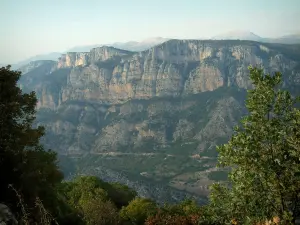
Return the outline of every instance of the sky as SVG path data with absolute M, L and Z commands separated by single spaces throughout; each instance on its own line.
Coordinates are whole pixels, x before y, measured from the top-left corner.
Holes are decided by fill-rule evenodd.
M 160 37 L 184 39 L 189 38 L 195 39 L 200 38 L 209 38 L 216 35 L 233 30 L 244 30 L 253 32 L 262 37 L 276 37 L 300 32 L 300 0 L 0 0 L 0 26 L 1 30 L 0 41 L 0 63 L 15 63 L 35 55 L 53 52 L 63 52 L 75 46 L 112 43 L 116 42 L 137 41 L 153 37 Z

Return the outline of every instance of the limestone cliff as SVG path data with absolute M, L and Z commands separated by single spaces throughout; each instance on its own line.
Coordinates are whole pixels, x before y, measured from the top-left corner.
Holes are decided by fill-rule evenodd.
M 99 61 L 104 61 L 112 58 L 116 56 L 124 56 L 132 54 L 131 52 L 125 50 L 117 49 L 113 47 L 103 46 L 104 47 L 99 47 L 91 49 L 90 52 L 68 52 L 67 54 L 63 54 L 58 60 L 57 69 L 62 68 L 71 67 L 82 66 L 86 66 L 86 65 L 95 63 Z
M 68 53 L 55 62 L 34 63 L 23 68 L 24 74 L 20 81 L 21 88 L 28 91 L 35 90 L 39 99 L 37 123 L 45 126 L 47 134 L 43 141 L 47 148 L 53 148 L 61 154 L 82 156 L 76 161 L 85 171 L 93 169 L 100 165 L 115 171 L 122 171 L 138 179 L 150 179 L 162 182 L 173 187 L 202 195 L 207 194 L 207 186 L 212 182 L 208 177 L 211 172 L 216 172 L 214 168 L 216 161 L 216 145 L 227 141 L 232 132 L 232 128 L 245 113 L 244 102 L 247 88 L 251 87 L 247 68 L 250 64 L 264 68 L 266 72 L 281 71 L 284 76 L 284 87 L 300 91 L 300 46 L 271 44 L 247 41 L 221 41 L 171 40 L 145 51 L 133 52 L 107 47 L 94 48 L 90 52 L 80 53 Z
M 42 75 L 50 73 L 56 69 L 56 65 L 55 61 L 49 60 L 39 60 L 37 61 L 33 61 L 17 69 L 19 70 L 17 71 L 21 71 L 23 75 L 28 73 L 36 69 L 39 69 L 39 75 Z
M 64 77 L 66 84 L 56 89 L 54 94 L 51 90 L 51 80 L 44 88 L 37 91 L 38 95 L 44 100 L 39 107 L 56 108 L 62 103 L 69 100 L 92 101 L 107 103 L 120 103 L 132 99 L 148 99 L 154 97 L 179 96 L 215 90 L 220 87 L 227 86 L 233 86 L 241 88 L 249 88 L 248 65 L 257 65 L 264 68 L 267 72 L 281 71 L 288 77 L 292 77 L 293 82 L 299 82 L 299 73 L 295 68 L 299 65 L 299 61 L 291 57 L 275 45 L 246 41 L 208 41 L 186 40 L 171 40 L 160 45 L 143 52 L 136 53 L 109 47 L 94 48 L 90 52 L 82 53 L 69 53 L 61 57 L 56 66 L 57 72 L 62 68 L 70 68 Z M 57 102 L 55 105 L 47 103 L 46 98 L 50 101 Z M 34 89 L 42 84 L 32 85 Z M 286 78 L 287 82 L 292 80 Z M 49 74 L 55 79 L 54 75 Z M 55 95 L 57 99 L 53 99 Z

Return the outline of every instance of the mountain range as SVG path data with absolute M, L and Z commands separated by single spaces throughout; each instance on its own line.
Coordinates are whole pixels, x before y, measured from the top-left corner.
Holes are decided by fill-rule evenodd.
M 41 60 L 57 60 L 61 54 L 68 52 L 88 52 L 90 49 L 103 46 L 109 46 L 130 51 L 142 51 L 150 48 L 154 46 L 162 43 L 171 39 L 172 38 L 154 37 L 139 41 L 118 42 L 107 44 L 100 44 L 77 46 L 72 48 L 63 53 L 59 52 L 54 52 L 46 54 L 38 55 L 34 56 L 22 61 L 12 65 L 13 69 L 17 69 L 22 66 L 27 64 L 32 61 Z M 215 40 L 248 40 L 262 42 L 272 43 L 293 44 L 300 44 L 300 33 L 298 34 L 287 35 L 276 38 L 264 38 L 257 35 L 252 32 L 248 31 L 240 30 L 235 30 L 220 34 L 216 36 L 211 37 L 210 39 Z
M 272 43 L 291 44 L 300 44 L 300 33 L 296 34 L 287 35 L 275 38 L 267 38 L 261 37 L 253 33 L 254 32 L 239 30 L 235 30 L 228 32 L 212 37 L 213 40 L 248 40 L 261 42 Z
M 61 55 L 57 61 L 51 60 L 34 61 L 20 68 L 23 74 L 19 84 L 25 92 L 34 90 L 39 98 L 36 125 L 45 125 L 47 134 L 42 141 L 46 147 L 56 150 L 59 154 L 61 166 L 66 175 L 83 174 L 94 174 L 105 180 L 122 182 L 136 189 L 140 195 L 153 198 L 159 201 L 177 201 L 191 195 L 201 202 L 208 193 L 208 187 L 212 182 L 225 180 L 226 170 L 216 168 L 216 145 L 224 143 L 231 137 L 232 129 L 246 112 L 245 106 L 246 90 L 252 87 L 247 67 L 251 65 L 262 67 L 267 72 L 281 71 L 284 76 L 284 87 L 296 94 L 300 89 L 300 45 L 267 43 L 254 41 L 236 40 L 176 40 L 172 39 L 142 51 L 130 51 L 109 46 L 96 47 L 86 52 L 69 52 Z
M 108 44 L 99 44 L 91 45 L 77 46 L 67 50 L 67 51 L 62 53 L 60 52 L 54 52 L 46 54 L 37 55 L 12 65 L 12 69 L 17 69 L 24 65 L 28 64 L 32 61 L 43 60 L 57 60 L 61 55 L 62 54 L 68 52 L 86 52 L 90 51 L 90 49 L 103 46 L 111 46 L 122 49 L 132 51 L 142 51 L 150 48 L 165 41 L 169 40 L 170 39 L 159 37 L 154 37 L 156 38 L 151 38 L 140 41 L 119 42 Z

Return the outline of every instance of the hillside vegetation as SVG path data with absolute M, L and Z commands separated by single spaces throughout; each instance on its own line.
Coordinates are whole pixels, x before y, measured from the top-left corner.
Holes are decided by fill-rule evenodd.
M 38 102 L 34 92 L 24 94 L 17 85 L 21 73 L 10 69 L 10 67 L 1 67 L 0 72 L 0 150 L 1 154 L 0 169 L 0 202 L 7 205 L 21 224 L 87 224 L 91 225 L 112 224 L 179 224 L 253 224 L 264 223 L 269 220 L 274 224 L 294 224 L 299 211 L 300 176 L 300 111 L 296 106 L 300 99 L 292 97 L 290 93 L 282 89 L 282 77 L 280 73 L 271 74 L 264 74 L 262 70 L 250 67 L 250 77 L 254 88 L 248 91 L 246 106 L 248 110 L 247 116 L 242 119 L 240 125 L 235 130 L 229 142 L 217 148 L 219 166 L 231 168 L 227 182 L 212 185 L 208 204 L 204 206 L 198 206 L 193 200 L 187 200 L 175 205 L 170 204 L 160 205 L 150 199 L 137 197 L 137 193 L 123 184 L 105 182 L 94 176 L 85 176 L 77 177 L 70 181 L 63 181 L 63 175 L 57 165 L 56 152 L 45 150 L 40 143 L 40 139 L 44 134 L 43 127 L 33 128 L 32 124 L 36 115 L 35 107 Z M 221 173 L 212 173 L 213 177 L 225 176 Z
M 40 140 L 44 147 L 55 150 L 66 180 L 78 175 L 94 175 L 107 182 L 117 182 L 125 184 L 136 190 L 139 196 L 150 198 L 161 204 L 165 202 L 179 202 L 187 197 L 195 199 L 199 203 L 204 204 L 210 191 L 209 187 L 213 182 L 224 181 L 228 168 L 216 168 L 217 156 L 216 146 L 227 143 L 233 133 L 233 128 L 248 111 L 245 105 L 247 90 L 252 88 L 252 83 L 247 66 L 253 65 L 263 69 L 265 74 L 282 71 L 282 88 L 289 90 L 292 95 L 300 95 L 300 46 L 235 40 L 170 40 L 141 52 L 132 52 L 106 46 L 98 47 L 86 52 L 72 52 L 64 54 L 56 61 L 46 60 L 34 61 L 20 68 L 22 75 L 18 83 L 25 94 L 34 91 L 38 100 L 36 118 L 33 125 L 45 127 L 45 134 Z

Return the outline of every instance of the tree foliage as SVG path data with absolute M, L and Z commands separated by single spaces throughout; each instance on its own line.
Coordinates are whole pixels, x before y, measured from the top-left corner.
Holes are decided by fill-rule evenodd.
M 106 183 L 108 184 L 106 190 L 111 201 L 115 203 L 115 205 L 119 208 L 123 208 L 121 207 L 126 206 L 137 196 L 137 192 L 133 190 L 127 186 L 119 183 Z
M 230 185 L 226 186 L 215 184 L 212 189 L 211 197 L 211 203 L 216 219 L 222 218 L 228 222 L 233 218 L 243 224 L 267 219 L 277 216 L 286 223 L 291 220 L 296 211 L 296 204 L 299 200 L 300 186 L 299 174 L 300 168 L 300 153 L 299 148 L 300 126 L 300 111 L 294 106 L 300 99 L 294 97 L 287 91 L 281 89 L 282 83 L 282 75 L 278 72 L 273 75 L 263 73 L 264 70 L 250 67 L 250 77 L 253 83 L 254 89 L 248 91 L 248 97 L 246 103 L 249 113 L 241 122 L 241 126 L 235 128 L 235 131 L 230 141 L 226 144 L 218 147 L 219 156 L 218 157 L 219 165 L 233 168 L 229 176 Z
M 106 189 L 108 183 L 104 182 L 98 178 L 94 176 L 82 176 L 78 177 L 71 181 L 62 183 L 60 189 L 60 193 L 66 197 L 66 201 L 75 209 L 85 223 L 89 225 L 99 225 L 103 224 L 111 225 L 120 224 L 120 218 L 118 213 L 118 209 L 115 204 L 115 203 L 110 200 L 110 197 Z
M 159 209 L 155 215 L 148 217 L 145 223 L 147 225 L 159 225 L 172 224 L 177 225 L 175 224 L 182 225 L 197 225 L 201 216 L 201 208 L 197 205 L 195 201 L 190 200 L 186 200 L 178 204 L 171 205 L 167 204 L 163 207 Z
M 50 202 L 46 199 L 54 195 L 56 185 L 62 180 L 63 176 L 57 167 L 56 154 L 51 151 L 45 151 L 40 143 L 40 139 L 44 134 L 44 128 L 40 127 L 34 128 L 32 125 L 35 118 L 37 99 L 34 92 L 27 94 L 22 92 L 17 83 L 22 73 L 16 71 L 10 70 L 10 66 L 0 68 L 0 194 L 0 201 L 8 205 L 13 211 L 17 212 L 21 210 L 17 205 L 18 200 L 14 189 L 19 193 L 24 200 L 28 209 L 35 208 L 35 201 L 37 197 L 50 207 Z M 32 217 L 39 214 L 32 211 Z
M 155 202 L 149 199 L 143 198 L 136 198 L 130 202 L 127 206 L 122 208 L 120 212 L 120 215 L 123 220 L 128 221 L 132 224 L 143 224 L 148 217 L 155 214 L 157 211 L 157 206 Z
M 84 219 L 87 225 L 115 225 L 120 224 L 121 220 L 118 213 L 118 210 L 114 204 L 110 201 L 100 201 L 96 199 L 88 199 L 80 204 L 82 208 Z
M 78 177 L 71 181 L 62 182 L 63 176 L 58 168 L 56 153 L 50 150 L 46 152 L 40 143 L 40 139 L 44 134 L 44 127 L 33 127 L 33 122 L 35 118 L 37 99 L 34 92 L 24 94 L 17 85 L 22 73 L 10 70 L 10 66 L 0 68 L 0 202 L 6 204 L 16 213 L 21 213 L 22 207 L 17 204 L 21 198 L 26 208 L 29 209 L 29 221 L 36 225 L 45 218 L 40 213 L 44 206 L 60 224 L 94 225 L 103 224 L 113 225 L 122 224 L 145 224 L 149 225 L 178 224 L 188 225 L 201 224 L 251 224 L 271 219 L 276 223 L 291 224 L 298 212 L 297 203 L 300 199 L 300 110 L 295 106 L 300 100 L 292 96 L 288 91 L 281 89 L 283 83 L 281 73 L 264 74 L 263 70 L 250 67 L 250 75 L 254 88 L 249 91 L 246 103 L 249 113 L 241 122 L 240 126 L 236 127 L 233 135 L 228 143 L 218 147 L 219 155 L 219 166 L 230 167 L 229 182 L 224 184 L 213 184 L 210 196 L 210 205 L 200 208 L 194 201 L 188 200 L 184 201 L 179 204 L 159 206 L 152 200 L 138 197 L 135 191 L 122 184 L 105 182 L 94 176 Z

